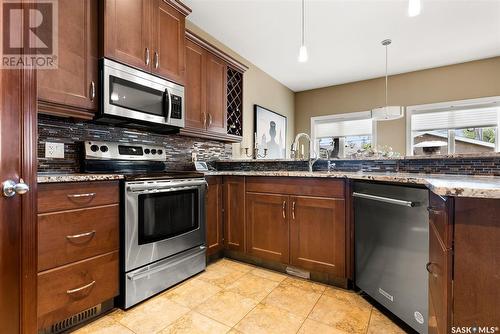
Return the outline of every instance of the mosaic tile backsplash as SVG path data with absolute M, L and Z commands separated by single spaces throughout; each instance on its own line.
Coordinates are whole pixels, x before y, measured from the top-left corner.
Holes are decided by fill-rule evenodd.
M 198 160 L 209 161 L 220 159 L 230 159 L 232 155 L 232 144 L 192 137 L 177 135 L 170 135 L 154 134 L 133 129 L 122 128 L 99 124 L 89 121 L 73 120 L 43 115 L 39 115 L 38 122 L 38 173 L 80 173 L 81 141 L 90 140 L 160 145 L 163 146 L 167 155 L 166 168 L 173 170 L 191 169 L 191 152 L 197 152 Z M 45 142 L 65 143 L 65 159 L 45 158 Z
M 335 170 L 339 171 L 354 172 L 360 171 L 367 172 L 391 172 L 414 173 L 437 174 L 474 175 L 500 176 L 500 157 L 490 157 L 480 158 L 446 158 L 430 159 L 426 158 L 422 159 L 410 158 L 412 159 L 382 160 L 331 160 L 336 163 Z M 280 170 L 303 171 L 308 169 L 308 165 L 307 161 L 266 161 L 254 162 L 236 161 L 217 161 L 215 164 L 217 170 L 241 170 L 246 171 L 259 170 L 263 170 L 273 171 Z M 323 171 L 328 169 L 327 161 L 321 160 L 314 165 L 314 170 Z

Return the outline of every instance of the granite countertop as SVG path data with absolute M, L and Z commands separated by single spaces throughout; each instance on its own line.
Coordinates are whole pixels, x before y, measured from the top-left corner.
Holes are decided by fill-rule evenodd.
M 215 171 L 211 172 L 206 172 L 205 175 L 261 176 L 279 176 L 302 177 L 346 178 L 356 180 L 367 180 L 422 185 L 427 187 L 433 192 L 438 195 L 445 196 L 471 197 L 478 198 L 496 198 L 500 199 L 500 177 L 455 175 L 433 174 L 397 173 L 380 173 L 358 172 L 347 172 L 335 171 L 331 172 L 321 171 L 316 172 L 300 171 Z
M 446 196 L 471 197 L 478 198 L 496 198 L 500 199 L 500 177 L 490 176 L 478 176 L 431 174 L 399 173 L 348 172 L 336 171 L 329 172 L 323 171 L 310 172 L 305 171 L 211 171 L 203 173 L 206 175 L 221 176 L 225 175 L 242 176 L 271 176 L 294 177 L 313 177 L 336 178 L 346 178 L 356 180 L 366 180 L 387 182 L 422 185 L 427 187 L 437 195 Z M 123 175 L 119 174 L 38 174 L 38 183 L 51 183 L 74 182 L 97 181 L 118 180 L 123 179 Z
M 74 182 L 99 181 L 118 180 L 123 179 L 124 176 L 119 174 L 90 174 L 92 173 L 86 174 L 71 174 L 39 174 L 37 178 L 37 183 L 51 183 Z

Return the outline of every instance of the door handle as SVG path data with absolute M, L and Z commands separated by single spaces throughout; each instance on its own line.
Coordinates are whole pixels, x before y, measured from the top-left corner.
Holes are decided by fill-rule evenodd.
M 293 201 L 292 206 L 292 219 L 295 220 L 295 207 L 296 203 L 297 202 Z
M 430 266 L 433 264 L 430 262 L 429 261 L 426 265 L 426 269 L 428 273 L 432 275 L 432 276 L 436 278 L 439 276 L 436 273 L 432 272 L 432 269 L 431 271 Z
M 207 113 L 203 112 L 203 123 L 206 128 L 208 127 L 207 122 Z
M 208 113 L 208 127 L 210 127 L 212 123 L 212 117 L 211 113 Z
M 70 198 L 84 198 L 93 197 L 97 194 L 93 192 L 93 193 L 74 194 L 68 194 L 67 197 Z
M 17 194 L 22 195 L 26 193 L 30 190 L 29 186 L 25 183 L 23 179 L 21 178 L 18 183 L 15 182 L 11 180 L 7 180 L 2 183 L 3 193 L 4 197 L 12 197 Z
M 145 50 L 145 62 L 146 66 L 149 66 L 150 62 L 150 55 L 149 48 L 146 47 Z
M 159 66 L 159 55 L 157 51 L 155 51 L 154 54 L 154 67 L 156 70 Z
M 283 219 L 286 219 L 286 201 L 283 201 L 282 206 L 282 213 Z
M 93 81 L 91 81 L 90 88 L 90 101 L 94 101 L 96 95 L 96 91 L 95 82 Z

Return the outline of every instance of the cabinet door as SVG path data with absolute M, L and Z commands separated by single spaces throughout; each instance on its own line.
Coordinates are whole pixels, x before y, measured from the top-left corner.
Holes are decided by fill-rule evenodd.
M 500 219 L 500 199 L 455 197 L 454 255 L 453 278 L 453 326 L 461 327 L 474 325 L 485 326 L 500 326 Z
M 247 235 L 246 233 L 247 253 L 263 259 L 285 263 L 289 263 L 289 235 L 288 212 L 288 196 L 274 194 L 246 193 Z
M 179 83 L 184 84 L 185 64 L 185 57 L 184 53 L 185 39 L 185 16 L 168 4 L 163 0 L 153 0 L 153 16 L 152 39 L 153 48 L 152 53 L 152 69 L 153 73 Z
M 338 277 L 345 277 L 345 231 L 346 227 L 345 210 L 345 201 L 341 199 L 323 198 L 302 196 L 290 197 L 291 209 L 290 231 L 291 253 L 291 264 L 308 270 L 331 273 Z
M 223 60 L 207 52 L 207 79 L 206 83 L 207 87 L 207 112 L 208 122 L 207 127 L 208 131 L 227 134 L 226 123 L 227 125 L 226 114 L 226 65 Z
M 98 90 L 97 47 L 98 40 L 97 31 L 97 0 L 59 0 L 58 5 L 58 21 L 60 34 L 58 48 L 58 68 L 54 70 L 38 70 L 38 99 L 45 101 L 95 111 L 97 107 L 97 95 Z
M 221 177 L 207 177 L 208 187 L 206 205 L 206 233 L 207 255 L 213 254 L 221 250 L 223 246 L 222 214 L 222 190 Z
M 448 329 L 450 325 L 451 305 L 451 272 L 452 260 L 451 251 L 447 250 L 444 245 L 439 236 L 439 231 L 431 220 L 429 228 L 429 261 L 427 265 L 427 269 L 429 273 L 429 328 L 431 332 L 442 334 L 449 333 Z
M 186 75 L 185 98 L 186 113 L 185 114 L 185 125 L 189 128 L 199 129 L 203 131 L 206 129 L 206 87 L 205 83 L 206 79 L 206 64 L 205 51 L 199 46 L 189 40 L 186 40 L 185 54 L 186 60 Z
M 223 181 L 224 211 L 224 244 L 227 249 L 242 252 L 246 251 L 244 242 L 245 238 L 245 177 L 225 177 Z
M 129 65 L 150 71 L 153 53 L 150 41 L 151 33 L 151 0 L 105 0 L 104 5 L 104 56 Z

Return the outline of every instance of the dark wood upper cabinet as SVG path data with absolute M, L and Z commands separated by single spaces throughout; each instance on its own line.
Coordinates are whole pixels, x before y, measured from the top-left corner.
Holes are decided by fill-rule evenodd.
M 223 197 L 224 219 L 224 245 L 227 249 L 241 252 L 245 252 L 245 177 L 231 176 L 223 178 Z
M 223 249 L 223 229 L 222 222 L 223 224 L 222 209 L 222 177 L 211 176 L 213 177 L 207 177 L 208 189 L 206 199 L 206 235 L 207 255 L 212 255 Z
M 151 39 L 151 0 L 105 0 L 103 12 L 103 52 L 105 57 L 148 71 L 150 71 L 151 67 L 152 46 Z
M 185 15 L 174 8 L 163 0 L 153 0 L 153 9 L 152 50 L 152 72 L 156 74 L 177 82 L 183 84 L 185 80 L 185 57 L 184 53 L 185 43 Z
M 331 273 L 338 277 L 345 277 L 345 256 L 346 252 L 345 233 L 346 222 L 345 221 L 345 202 L 343 199 L 311 197 L 305 196 L 290 196 L 291 213 L 290 232 L 291 264 L 303 268 L 318 272 L 326 272 Z
M 247 232 L 246 236 L 247 248 L 247 252 L 251 255 L 264 259 L 284 263 L 289 263 L 289 230 L 288 217 L 289 213 L 288 196 L 279 194 L 246 193 L 246 218 Z
M 224 141 L 235 142 L 241 141 L 242 127 L 242 121 L 241 117 L 243 97 L 243 73 L 247 68 L 206 41 L 187 30 L 185 46 L 185 57 L 186 61 L 185 68 L 186 84 L 185 88 L 186 124 L 185 128 L 181 130 L 181 134 L 205 138 L 216 139 Z
M 206 88 L 205 84 L 206 80 L 206 61 L 205 52 L 203 48 L 189 40 L 186 39 L 186 56 L 186 74 L 185 97 L 185 126 L 189 128 L 200 129 L 205 129 L 206 125 Z
M 227 122 L 226 115 L 227 115 L 226 108 L 226 72 L 227 68 L 225 63 L 219 58 L 213 55 L 209 54 L 207 56 L 207 79 L 206 83 L 207 87 L 207 131 L 225 134 L 227 134 L 226 126 Z
M 98 52 L 98 16 L 97 0 L 59 0 L 58 5 L 58 20 L 60 36 L 58 43 L 58 68 L 51 70 L 38 70 L 38 95 L 40 112 L 64 116 L 74 116 L 91 119 L 98 106 L 98 66 L 97 62 Z
M 185 71 L 184 48 L 185 18 L 191 10 L 177 0 L 105 0 L 103 12 L 103 56 L 144 70 L 173 81 L 183 84 Z

